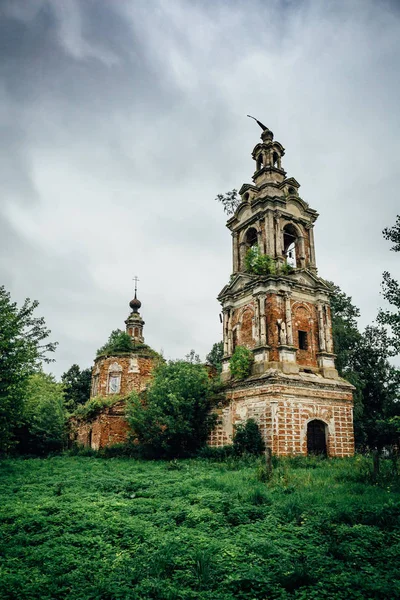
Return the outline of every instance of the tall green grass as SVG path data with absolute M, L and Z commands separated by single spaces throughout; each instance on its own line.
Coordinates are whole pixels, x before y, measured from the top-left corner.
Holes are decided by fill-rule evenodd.
M 120 600 L 125 599 L 198 600 L 335 599 L 394 599 L 400 597 L 398 558 L 400 554 L 400 490 L 390 462 L 384 462 L 379 482 L 372 483 L 369 462 L 364 458 L 323 461 L 319 459 L 283 459 L 276 462 L 272 477 L 268 482 L 260 481 L 260 459 L 235 460 L 231 457 L 215 462 L 205 459 L 165 462 L 146 462 L 125 458 L 109 458 L 61 456 L 47 459 L 7 460 L 0 462 L 0 599 Z

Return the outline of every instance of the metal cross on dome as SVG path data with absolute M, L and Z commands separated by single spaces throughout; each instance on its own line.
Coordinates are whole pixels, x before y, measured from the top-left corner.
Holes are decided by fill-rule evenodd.
M 137 288 L 137 283 L 139 280 L 138 276 L 134 276 L 133 280 L 135 283 L 135 296 L 136 298 Z

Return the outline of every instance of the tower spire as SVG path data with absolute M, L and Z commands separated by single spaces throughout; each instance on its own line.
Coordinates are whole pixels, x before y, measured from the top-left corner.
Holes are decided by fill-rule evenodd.
M 139 313 L 139 309 L 141 308 L 141 303 L 137 296 L 137 284 L 139 279 L 136 275 L 133 279 L 135 285 L 134 290 L 134 298 L 130 301 L 129 305 L 132 310 L 131 314 L 128 317 L 125 322 L 126 326 L 126 333 L 131 336 L 134 342 L 144 343 L 143 330 L 144 322 L 142 318 Z
M 133 280 L 135 283 L 135 290 L 134 288 L 135 294 L 135 300 L 137 297 L 137 283 L 139 280 L 139 278 L 135 275 L 133 279 Z

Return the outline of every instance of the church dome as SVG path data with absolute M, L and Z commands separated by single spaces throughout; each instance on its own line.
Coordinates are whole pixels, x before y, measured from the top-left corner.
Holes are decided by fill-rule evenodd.
M 133 311 L 134 312 L 138 312 L 141 306 L 141 302 L 136 298 L 136 294 L 135 297 L 135 298 L 131 300 L 129 304 Z

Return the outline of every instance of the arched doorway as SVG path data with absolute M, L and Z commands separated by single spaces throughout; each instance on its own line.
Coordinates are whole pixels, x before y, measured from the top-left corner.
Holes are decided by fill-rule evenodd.
M 307 454 L 321 455 L 326 456 L 327 454 L 327 446 L 326 425 L 323 421 L 315 419 L 309 422 L 307 426 Z

